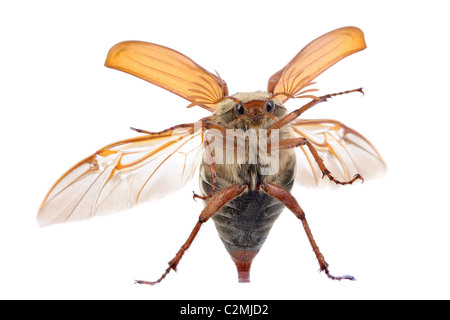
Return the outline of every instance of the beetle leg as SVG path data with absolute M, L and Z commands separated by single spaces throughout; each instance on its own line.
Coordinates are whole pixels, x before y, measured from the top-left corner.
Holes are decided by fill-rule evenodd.
M 269 129 L 269 131 L 273 129 L 279 129 L 284 126 L 291 122 L 297 118 L 306 111 L 319 103 L 327 101 L 327 99 L 331 98 L 335 96 L 357 92 L 364 94 L 362 88 L 357 88 L 359 89 L 350 90 L 342 92 L 324 95 L 324 96 L 317 97 L 313 100 L 306 104 L 300 108 L 291 112 L 273 124 Z M 289 98 L 294 98 L 293 96 Z
M 335 280 L 341 280 L 345 279 L 350 280 L 355 280 L 355 278 L 349 275 L 345 275 L 336 277 L 330 274 L 328 267 L 328 263 L 326 262 L 315 241 L 305 216 L 304 212 L 294 197 L 288 191 L 281 187 L 273 184 L 268 183 L 261 185 L 261 188 L 269 195 L 275 198 L 284 203 L 286 207 L 292 211 L 301 221 L 309 241 L 316 256 L 320 266 L 320 270 L 325 272 L 328 278 Z
M 198 233 L 201 227 L 201 225 L 214 215 L 219 209 L 229 201 L 240 195 L 247 187 L 246 185 L 234 185 L 225 189 L 212 198 L 202 211 L 199 217 L 199 219 L 186 242 L 183 245 L 172 260 L 169 262 L 169 266 L 158 280 L 154 281 L 150 281 L 136 280 L 135 283 L 140 284 L 144 284 L 153 285 L 161 282 L 173 268 L 176 272 L 176 268 L 185 252 L 190 246 Z
M 342 185 L 352 184 L 354 182 L 359 179 L 364 183 L 364 178 L 360 174 L 356 174 L 351 180 L 347 181 L 340 181 L 333 177 L 331 173 L 327 168 L 324 163 L 322 159 L 313 145 L 305 138 L 292 138 L 290 139 L 286 139 L 279 142 L 278 146 L 279 150 L 292 148 L 301 146 L 306 145 L 309 149 L 320 169 L 323 175 L 322 177 L 326 176 L 332 181 L 337 184 Z M 268 149 L 273 148 L 269 144 Z

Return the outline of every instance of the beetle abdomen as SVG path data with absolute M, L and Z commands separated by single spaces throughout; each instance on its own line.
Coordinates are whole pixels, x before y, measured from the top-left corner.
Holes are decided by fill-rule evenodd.
M 212 218 L 222 241 L 230 255 L 236 265 L 239 277 L 239 282 L 250 282 L 250 267 L 254 257 L 257 255 L 268 235 L 271 228 L 285 206 L 277 200 L 259 191 L 249 191 L 226 204 Z
M 284 208 L 284 204 L 278 200 L 268 195 L 258 188 L 250 184 L 251 180 L 258 184 L 264 183 L 265 177 L 259 174 L 258 166 L 246 166 L 246 169 L 240 171 L 240 176 L 244 181 L 248 181 L 250 188 L 241 195 L 230 201 L 217 211 L 212 217 L 220 237 L 226 248 L 236 265 L 238 272 L 240 282 L 249 282 L 250 267 L 253 259 L 259 251 L 264 243 L 275 221 L 279 216 Z M 271 178 L 275 178 L 274 183 L 283 187 L 287 190 L 291 190 L 294 182 L 295 164 L 295 157 L 288 164 L 283 172 Z M 200 178 L 202 194 L 207 195 L 212 191 L 212 182 L 210 178 L 210 173 L 208 165 L 202 163 Z M 219 171 L 216 186 L 216 192 L 224 189 L 229 186 L 230 182 L 222 178 Z
M 273 224 L 280 214 L 284 207 L 282 203 L 260 191 L 248 191 L 228 203 L 223 207 L 212 217 L 221 238 L 228 251 L 259 251 L 267 236 Z
M 240 282 L 249 282 L 250 276 L 250 267 L 253 259 L 259 251 L 266 239 L 275 221 L 279 216 L 285 206 L 277 200 L 259 191 L 249 191 L 228 203 L 223 207 L 212 217 L 220 237 L 226 248 L 236 265 L 238 272 Z

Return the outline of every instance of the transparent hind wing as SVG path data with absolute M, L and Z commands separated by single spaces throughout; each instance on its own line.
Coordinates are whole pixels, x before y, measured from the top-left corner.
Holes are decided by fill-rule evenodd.
M 160 198 L 184 186 L 192 177 L 200 162 L 203 148 L 203 130 L 201 126 L 191 124 L 184 127 L 166 130 L 159 133 L 153 133 L 121 141 L 108 145 L 75 165 L 58 180 L 48 193 L 41 206 L 38 213 L 38 221 L 41 226 L 88 219 L 94 216 L 120 211 L 150 200 Z

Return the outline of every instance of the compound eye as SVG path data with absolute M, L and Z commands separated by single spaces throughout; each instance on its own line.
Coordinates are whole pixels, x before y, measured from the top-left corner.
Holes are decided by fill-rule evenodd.
M 274 111 L 275 107 L 275 103 L 272 101 L 268 101 L 266 105 L 266 109 L 268 113 L 272 113 Z
M 239 105 L 238 103 L 235 107 L 235 110 L 236 112 L 239 116 L 244 114 L 245 111 L 243 105 L 239 103 Z

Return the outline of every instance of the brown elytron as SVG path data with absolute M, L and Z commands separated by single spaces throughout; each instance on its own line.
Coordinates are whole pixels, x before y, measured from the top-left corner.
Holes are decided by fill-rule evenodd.
M 343 58 L 366 48 L 363 32 L 356 27 L 344 27 L 327 33 L 308 44 L 288 64 L 269 79 L 268 90 L 229 95 L 226 83 L 219 76 L 208 72 L 189 58 L 176 51 L 156 44 L 133 41 L 121 42 L 110 49 L 105 65 L 134 75 L 174 93 L 190 101 L 189 107 L 198 105 L 213 113 L 195 123 L 181 124 L 159 132 L 133 129 L 144 135 L 108 145 L 75 165 L 57 181 L 48 193 L 39 210 L 38 221 L 42 226 L 86 219 L 96 215 L 122 210 L 166 194 L 183 186 L 200 166 L 200 194 L 193 197 L 203 199 L 205 206 L 191 234 L 172 260 L 163 275 L 156 281 L 136 281 L 143 284 L 158 284 L 171 270 L 175 270 L 203 224 L 211 217 L 225 246 L 236 266 L 240 282 L 249 282 L 251 264 L 267 237 L 273 224 L 285 207 L 292 211 L 301 222 L 322 270 L 330 279 L 355 279 L 350 276 L 336 277 L 330 274 L 327 263 L 314 240 L 303 210 L 290 192 L 294 183 L 316 186 L 331 184 L 345 185 L 374 176 L 385 170 L 385 164 L 371 143 L 356 131 L 337 121 L 324 119 L 311 120 L 297 119 L 308 109 L 336 95 L 363 91 L 359 89 L 316 97 L 310 94 L 315 89 L 306 89 L 318 75 Z M 289 113 L 282 103 L 292 98 L 310 98 L 310 102 Z

